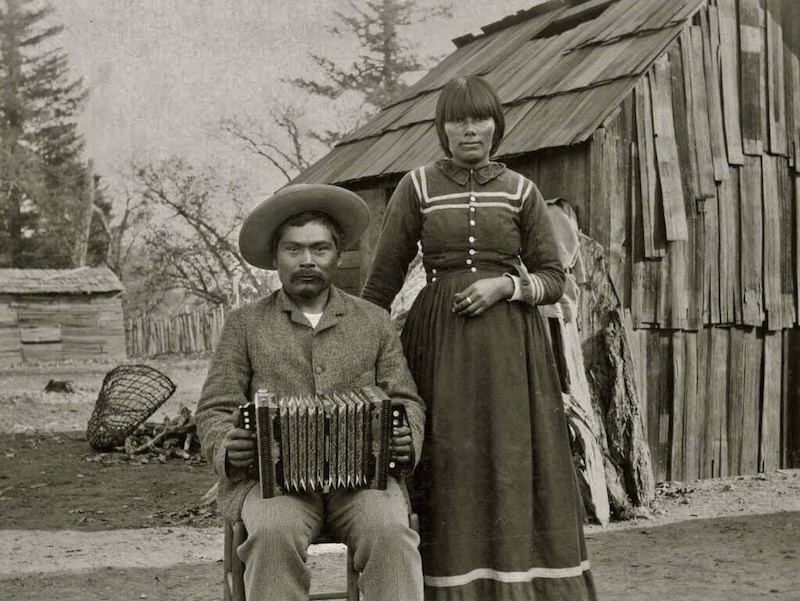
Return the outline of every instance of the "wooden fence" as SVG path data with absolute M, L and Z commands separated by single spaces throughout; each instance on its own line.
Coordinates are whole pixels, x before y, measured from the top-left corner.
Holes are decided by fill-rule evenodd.
M 144 315 L 126 322 L 126 337 L 127 353 L 129 357 L 151 357 L 167 354 L 186 354 L 213 350 L 224 323 L 225 309 L 222 305 L 210 309 L 206 308 L 168 318 Z

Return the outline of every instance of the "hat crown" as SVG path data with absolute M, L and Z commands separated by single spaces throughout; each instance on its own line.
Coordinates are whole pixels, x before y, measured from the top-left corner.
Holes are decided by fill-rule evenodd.
M 339 224 L 344 235 L 344 248 L 349 247 L 361 237 L 369 224 L 369 210 L 364 200 L 353 192 L 342 187 L 326 184 L 316 184 L 298 183 L 285 186 L 259 204 L 244 220 L 239 237 L 239 249 L 244 259 L 250 264 L 263 269 L 273 269 L 275 258 L 273 251 L 273 238 L 279 226 L 287 219 L 297 214 L 309 211 L 318 211 L 328 215 Z

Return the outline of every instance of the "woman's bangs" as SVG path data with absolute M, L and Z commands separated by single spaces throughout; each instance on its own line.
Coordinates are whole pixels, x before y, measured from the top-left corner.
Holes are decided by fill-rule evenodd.
M 495 117 L 495 100 L 491 94 L 485 89 L 471 86 L 463 86 L 455 90 L 445 101 L 443 115 L 445 121 L 459 121 L 467 118 L 480 119 Z

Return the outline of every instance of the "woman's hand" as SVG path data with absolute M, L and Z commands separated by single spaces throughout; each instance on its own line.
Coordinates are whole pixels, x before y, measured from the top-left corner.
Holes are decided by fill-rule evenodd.
M 511 297 L 514 291 L 513 281 L 508 277 L 504 275 L 496 277 L 481 279 L 473 283 L 462 291 L 455 294 L 451 310 L 455 313 L 467 317 L 473 317 L 481 314 L 499 301 Z

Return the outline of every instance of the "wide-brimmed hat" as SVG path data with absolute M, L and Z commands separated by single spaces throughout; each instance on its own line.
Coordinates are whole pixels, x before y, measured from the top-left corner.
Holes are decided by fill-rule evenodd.
M 322 184 L 293 184 L 284 187 L 258 205 L 247 217 L 242 226 L 239 237 L 239 248 L 244 259 L 249 263 L 259 268 L 274 269 L 273 238 L 277 229 L 284 221 L 293 215 L 308 211 L 318 211 L 328 215 L 340 225 L 344 235 L 344 248 L 338 249 L 341 251 L 353 244 L 362 236 L 369 222 L 369 211 L 366 203 L 356 194 L 338 186 Z

